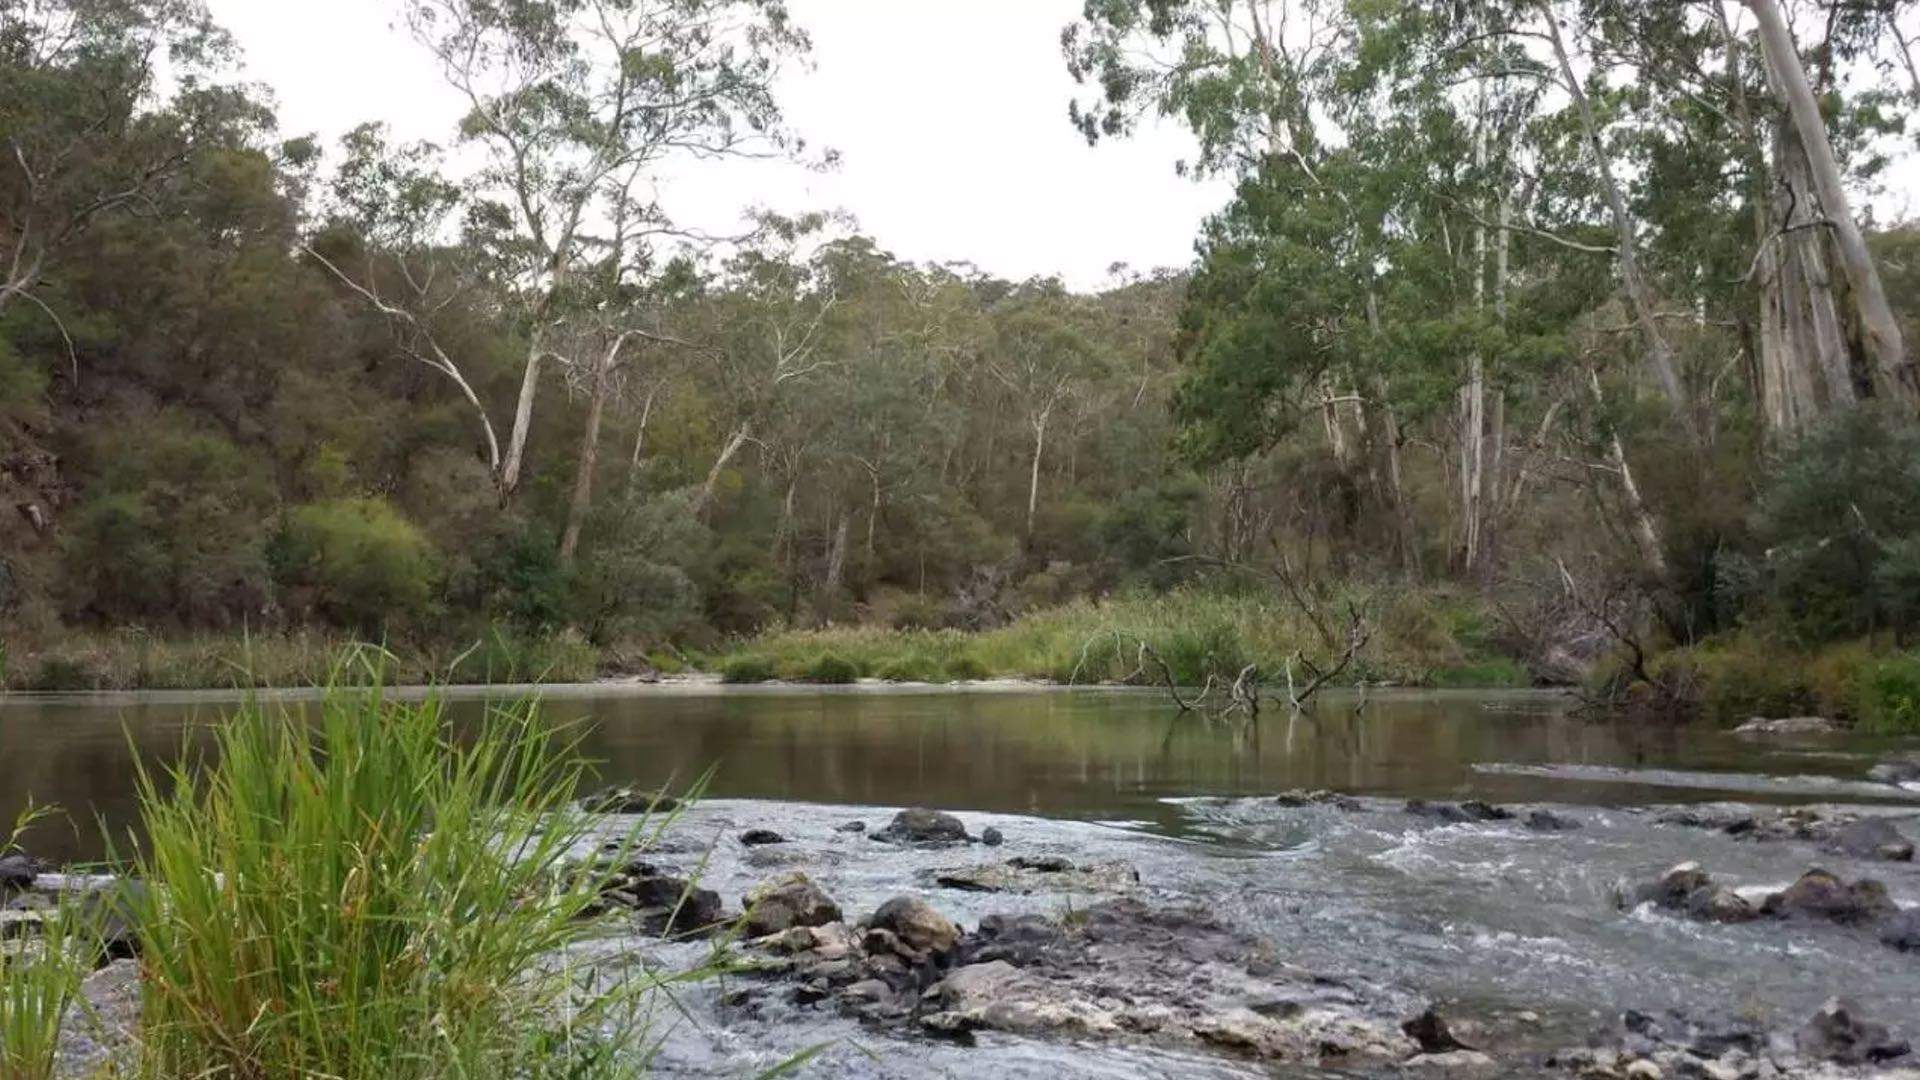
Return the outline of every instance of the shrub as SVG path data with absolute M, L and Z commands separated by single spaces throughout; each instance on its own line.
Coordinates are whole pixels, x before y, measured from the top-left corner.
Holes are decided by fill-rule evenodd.
M 894 683 L 937 683 L 947 681 L 944 667 L 931 656 L 917 652 L 911 652 L 890 660 L 881 665 L 876 673 L 877 677 L 883 681 Z
M 282 582 L 314 588 L 318 608 L 333 621 L 368 631 L 378 631 L 390 615 L 410 616 L 420 613 L 431 596 L 436 556 L 426 536 L 382 499 L 350 499 L 311 504 L 295 509 L 276 545 L 276 561 Z
M 448 1076 L 583 1075 L 615 1072 L 590 1032 L 612 1023 L 615 1046 L 631 1032 L 618 1015 L 628 988 L 583 982 L 551 959 L 600 931 L 588 917 L 605 878 L 568 862 L 595 827 L 571 802 L 586 767 L 542 723 L 533 705 L 496 708 L 455 737 L 441 702 L 393 703 L 378 690 L 325 692 L 315 717 L 276 712 L 251 702 L 217 731 L 209 763 L 183 762 L 163 777 L 144 773 L 138 786 L 147 841 L 132 869 L 153 887 L 123 894 L 143 954 L 142 1046 L 147 1074 L 166 1076 L 355 1076 L 418 1080 Z
M 720 669 L 722 683 L 741 685 L 763 683 L 774 679 L 774 664 L 769 658 L 759 656 L 737 655 L 724 660 Z
M 860 676 L 859 668 L 851 661 L 839 655 L 827 653 L 815 659 L 807 666 L 804 676 L 804 681 L 819 684 L 840 685 L 856 683 Z
M 985 666 L 978 660 L 970 656 L 962 655 L 951 658 L 945 665 L 945 673 L 951 681 L 978 681 L 988 679 L 991 675 Z
M 1858 695 L 1861 726 L 1872 733 L 1905 734 L 1920 733 L 1920 653 L 1909 653 L 1879 661 L 1870 666 L 1864 674 Z

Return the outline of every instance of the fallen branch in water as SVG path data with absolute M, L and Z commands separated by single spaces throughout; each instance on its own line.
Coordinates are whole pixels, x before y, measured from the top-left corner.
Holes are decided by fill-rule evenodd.
M 1306 658 L 1304 652 L 1297 650 L 1286 662 L 1287 689 L 1289 701 L 1296 710 L 1304 710 L 1317 692 L 1343 673 L 1370 640 L 1372 631 L 1356 606 L 1348 603 L 1349 623 L 1346 636 L 1346 647 L 1339 659 L 1330 669 L 1323 671 Z M 1296 692 L 1293 667 L 1298 661 L 1311 677 L 1304 690 Z

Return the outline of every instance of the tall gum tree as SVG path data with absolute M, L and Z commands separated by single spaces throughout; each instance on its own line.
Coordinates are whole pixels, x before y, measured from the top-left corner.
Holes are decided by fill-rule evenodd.
M 621 207 L 624 243 L 636 248 L 689 236 L 647 192 L 663 164 L 678 156 L 713 158 L 797 154 L 805 149 L 785 128 L 773 86 L 782 68 L 804 56 L 811 44 L 779 0 L 408 0 L 406 21 L 468 107 L 459 129 L 460 144 L 478 149 L 484 164 L 463 182 L 469 247 L 477 251 L 524 329 L 524 351 L 512 418 L 494 474 L 502 500 L 511 499 L 520 486 L 543 365 L 554 359 L 592 369 L 591 358 L 560 356 L 556 346 L 585 336 L 561 333 L 567 319 L 583 309 L 597 313 L 604 302 L 582 278 L 606 248 L 605 224 Z

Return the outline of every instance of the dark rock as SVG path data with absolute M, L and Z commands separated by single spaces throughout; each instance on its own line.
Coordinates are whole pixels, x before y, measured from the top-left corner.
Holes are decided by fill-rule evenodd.
M 1877 935 L 1882 943 L 1905 952 L 1920 952 L 1920 907 L 1901 910 L 1882 921 Z
M 84 893 L 74 908 L 74 915 L 100 945 L 103 963 L 114 960 L 138 959 L 140 944 L 136 930 L 140 914 L 151 902 L 151 895 L 146 885 L 140 881 L 125 879 L 110 885 Z
M 871 928 L 889 931 L 908 947 L 925 954 L 946 954 L 952 952 L 959 939 L 959 932 L 953 923 L 924 901 L 914 897 L 902 896 L 886 901 L 867 922 Z
M 803 874 L 795 873 L 785 878 L 758 886 L 742 899 L 744 911 L 742 933 L 750 938 L 779 933 L 794 927 L 817 927 L 840 921 L 842 917 L 840 909 L 828 895 Z
M 934 810 L 917 808 L 899 811 L 887 827 L 874 834 L 874 838 L 897 844 L 940 846 L 966 842 L 970 839 L 962 822 L 954 816 Z
M 740 834 L 739 841 L 742 845 L 749 847 L 782 844 L 788 842 L 785 837 L 774 831 L 763 829 L 750 829 Z
M 1907 1041 L 1894 1039 L 1884 1025 L 1867 1021 L 1859 1016 L 1857 1006 L 1844 999 L 1836 998 L 1828 1001 L 1798 1034 L 1795 1041 L 1800 1052 L 1816 1059 L 1847 1065 L 1879 1063 L 1903 1057 L 1911 1051 Z
M 1445 1020 L 1430 1006 L 1419 1015 L 1404 1022 L 1400 1029 L 1418 1044 L 1422 1052 L 1428 1054 L 1439 1054 L 1459 1050 L 1471 1050 L 1476 1049 L 1463 1043 L 1454 1036 Z
M 851 821 L 836 827 L 835 831 L 843 833 L 864 833 L 866 830 L 866 824 L 862 821 Z
M 712 929 L 724 918 L 720 897 L 713 890 L 694 887 L 686 878 L 671 875 L 648 863 L 635 861 L 611 875 L 600 893 L 605 906 L 631 909 L 637 916 L 644 932 L 655 935 L 696 933 Z
M 1579 830 L 1582 826 L 1578 821 L 1544 810 L 1533 810 L 1526 816 L 1525 825 L 1529 830 L 1537 832 L 1558 832 Z
M 1479 800 L 1472 800 L 1457 805 L 1445 803 L 1432 803 L 1419 799 L 1412 799 L 1405 804 L 1406 813 L 1452 824 L 1510 820 L 1515 815 L 1510 811 Z
M 1834 834 L 1828 845 L 1830 849 L 1856 858 L 1892 861 L 1913 861 L 1915 845 L 1908 840 L 1886 819 L 1879 817 L 1866 817 L 1841 826 Z
M 1899 909 L 1890 898 L 1884 885 L 1878 881 L 1865 879 L 1849 884 L 1823 869 L 1811 869 L 1786 890 L 1768 897 L 1762 906 L 1763 914 L 1785 918 L 1811 918 L 1851 926 L 1864 926 L 1895 915 Z
M 1021 869 L 1044 873 L 1061 873 L 1071 871 L 1074 867 L 1070 860 L 1057 856 L 1019 856 L 1008 861 L 1008 865 Z
M 1331 806 L 1342 811 L 1357 811 L 1363 808 L 1359 800 L 1342 794 L 1325 790 L 1295 790 L 1276 795 L 1275 803 L 1284 807 L 1299 808 L 1311 806 Z
M 1020 967 L 1030 966 L 1062 941 L 1063 933 L 1056 924 L 1039 915 L 1009 915 L 995 914 L 983 918 L 977 931 L 967 942 L 969 962 L 1006 961 Z
M 581 810 L 588 813 L 633 815 L 670 812 L 678 808 L 677 800 L 660 791 L 642 791 L 631 787 L 610 787 L 581 799 L 579 805 Z
M 981 842 L 987 846 L 994 847 L 1000 846 L 1004 841 L 1004 834 L 997 827 L 986 827 L 981 834 Z
M 24 853 L 17 852 L 0 856 L 0 893 L 22 891 L 32 887 L 37 876 L 46 869 L 42 862 Z

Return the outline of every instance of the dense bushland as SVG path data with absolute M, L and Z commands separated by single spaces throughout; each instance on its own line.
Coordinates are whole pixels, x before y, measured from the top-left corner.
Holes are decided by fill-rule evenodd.
M 1575 681 L 1684 712 L 1749 668 L 1710 657 L 1856 650 L 1893 687 L 1920 612 L 1916 231 L 1876 220 L 1874 197 L 1910 144 L 1915 98 L 1896 83 L 1912 12 L 1787 13 L 1788 35 L 1693 4 L 1327 5 L 1327 48 L 1303 50 L 1245 0 L 1092 4 L 1061 41 L 1084 94 L 1071 115 L 1095 142 L 1158 110 L 1193 128 L 1196 171 L 1236 182 L 1185 269 L 1116 275 L 1095 293 L 899 259 L 837 215 L 755 216 L 729 241 L 694 241 L 647 192 L 675 153 L 809 155 L 774 92 L 810 43 L 780 5 L 738 0 L 662 5 L 394 0 L 428 62 L 500 76 L 450 147 L 395 143 L 376 117 L 331 148 L 280 131 L 260 95 L 234 80 L 231 45 L 193 3 L 0 0 L 0 126 L 19 147 L 0 177 L 0 300 L 0 556 L 8 685 L 54 687 L 227 683 L 242 636 L 274 679 L 312 679 L 337 640 L 382 640 L 410 677 L 569 678 L 722 659 L 729 678 L 1072 674 L 1090 637 L 1117 629 L 1161 641 L 1184 671 L 1323 652 L 1346 599 L 1375 633 L 1352 676 L 1434 684 Z M 739 26 L 737 47 L 710 62 L 684 27 Z M 648 102 L 650 124 L 623 123 L 613 101 Z M 163 48 L 179 69 L 164 80 L 143 60 Z M 627 39 L 658 43 L 647 65 L 621 52 Z M 1898 725 L 1897 704 L 1844 707 Z

